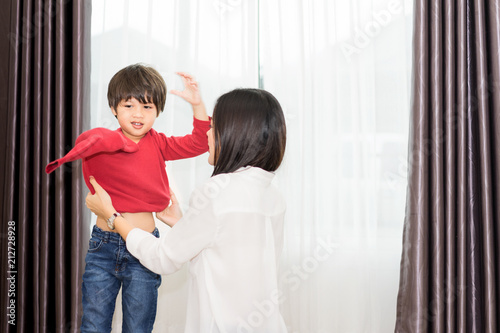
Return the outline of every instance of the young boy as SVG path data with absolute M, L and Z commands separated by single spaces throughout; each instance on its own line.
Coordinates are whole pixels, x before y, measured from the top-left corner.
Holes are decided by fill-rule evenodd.
M 45 172 L 50 173 L 63 163 L 81 158 L 83 175 L 90 191 L 94 193 L 88 177 L 93 176 L 110 195 L 117 210 L 137 227 L 158 236 L 152 212 L 162 212 L 168 205 L 170 200 L 169 184 L 165 169 L 165 161 L 193 157 L 208 151 L 207 133 L 210 123 L 195 80 L 187 73 L 177 73 L 182 77 L 185 87 L 184 91 L 170 91 L 184 99 L 192 105 L 194 118 L 192 134 L 181 137 L 167 137 L 162 133 L 157 133 L 152 127 L 155 120 L 164 107 L 166 98 L 166 86 L 162 77 L 155 69 L 137 63 L 120 70 L 111 80 L 108 87 L 108 100 L 111 110 L 119 122 L 120 128 L 114 131 L 101 128 L 92 129 L 79 136 L 74 147 L 66 156 L 49 164 Z M 145 268 L 127 251 L 125 242 L 114 230 L 114 216 L 106 220 L 98 216 L 89 244 L 82 287 L 83 314 L 81 332 L 110 332 L 116 297 L 122 286 L 123 332 L 152 332 L 156 312 L 157 290 L 161 282 L 161 277 Z

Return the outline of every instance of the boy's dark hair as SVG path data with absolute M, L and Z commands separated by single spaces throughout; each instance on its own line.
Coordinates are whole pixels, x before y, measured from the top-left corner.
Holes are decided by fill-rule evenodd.
M 286 143 L 286 126 L 283 111 L 277 99 L 269 92 L 258 89 L 237 89 L 218 97 L 213 113 L 213 125 L 215 150 L 214 155 L 214 175 L 233 172 L 242 167 L 249 166 L 258 167 L 271 172 L 276 170 L 280 165 L 284 155 Z
M 122 69 L 115 74 L 110 81 L 108 87 L 108 94 L 107 94 L 109 106 L 116 109 L 122 100 L 128 101 L 130 98 L 134 98 L 143 104 L 148 103 L 153 103 L 157 109 L 157 115 L 163 111 L 165 105 L 167 88 L 165 82 L 160 74 L 154 68 L 141 64 L 133 64 Z

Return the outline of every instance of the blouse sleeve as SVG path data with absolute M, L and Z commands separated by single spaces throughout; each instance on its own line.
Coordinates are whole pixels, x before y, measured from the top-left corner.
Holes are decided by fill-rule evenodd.
M 127 248 L 131 254 L 135 256 L 145 267 L 158 274 L 170 274 L 181 268 L 183 264 L 189 261 L 198 255 L 204 249 L 210 246 L 213 242 L 216 236 L 217 230 L 217 222 L 215 218 L 210 200 L 202 197 L 202 191 L 197 191 L 192 196 L 190 202 L 190 207 L 186 213 L 166 235 L 156 238 L 151 234 L 143 230 L 136 228 L 129 232 L 126 240 Z
M 207 132 L 210 128 L 210 120 L 205 121 L 193 118 L 193 132 L 184 136 L 174 136 L 168 137 L 162 133 L 158 133 L 158 138 L 162 153 L 163 156 L 166 161 L 194 157 L 202 154 L 208 151 L 208 143 Z

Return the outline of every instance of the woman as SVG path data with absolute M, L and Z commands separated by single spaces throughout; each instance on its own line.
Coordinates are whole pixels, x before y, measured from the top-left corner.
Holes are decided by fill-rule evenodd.
M 172 205 L 162 212 L 157 214 L 158 218 L 173 227 L 166 235 L 158 239 L 146 232 L 131 225 L 115 211 L 107 193 L 91 178 L 96 194 L 87 196 L 86 205 L 96 214 L 106 219 L 114 218 L 115 228 L 126 241 L 127 249 L 149 269 L 159 274 L 169 274 L 178 270 L 184 263 L 189 262 L 190 277 L 187 316 L 185 332 L 286 332 L 286 327 L 279 311 L 280 293 L 277 287 L 277 265 L 283 242 L 283 226 L 285 207 L 283 198 L 271 182 L 283 158 L 286 141 L 286 130 L 284 116 L 278 101 L 268 92 L 256 89 L 238 89 L 222 95 L 218 100 L 213 113 L 212 128 L 207 132 L 209 145 L 209 163 L 215 167 L 212 177 L 192 194 L 189 208 L 183 218 L 176 197 L 172 195 Z

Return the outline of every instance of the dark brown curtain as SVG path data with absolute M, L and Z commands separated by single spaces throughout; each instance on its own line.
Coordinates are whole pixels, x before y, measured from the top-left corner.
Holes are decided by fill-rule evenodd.
M 78 164 L 74 163 L 50 175 L 45 174 L 45 167 L 48 162 L 62 156 L 72 147 L 77 136 L 88 127 L 90 79 L 90 24 L 91 0 L 1 0 L 0 35 L 1 41 L 0 56 L 1 152 L 1 215 L 0 228 L 1 241 L 0 300 L 0 332 L 78 332 L 82 298 L 80 293 L 84 254 L 89 232 L 84 201 L 85 191 Z
M 396 332 L 462 332 L 493 333 L 500 332 L 500 196 L 500 0 L 416 0 L 414 4 L 413 77 L 409 152 L 409 171 L 406 214 L 404 229 L 399 292 L 397 306 Z

